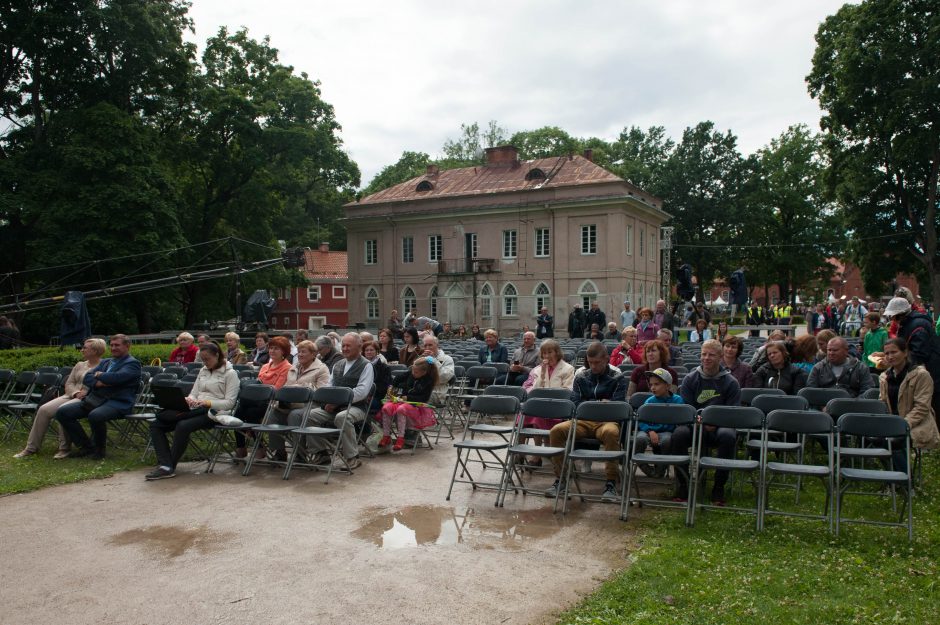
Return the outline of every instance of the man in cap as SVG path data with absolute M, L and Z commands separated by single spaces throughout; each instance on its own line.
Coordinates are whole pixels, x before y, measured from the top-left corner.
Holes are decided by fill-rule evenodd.
M 890 300 L 884 311 L 884 316 L 897 323 L 898 331 L 897 336 L 906 341 L 911 360 L 916 365 L 923 365 L 930 374 L 934 384 L 932 403 L 936 419 L 940 420 L 940 342 L 933 327 L 930 319 L 925 313 L 914 311 L 909 301 L 902 297 L 896 297 Z

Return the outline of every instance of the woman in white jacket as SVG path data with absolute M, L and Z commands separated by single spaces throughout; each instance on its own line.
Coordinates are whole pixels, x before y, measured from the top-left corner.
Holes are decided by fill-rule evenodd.
M 190 411 L 163 410 L 150 425 L 151 437 L 158 463 L 157 468 L 145 476 L 148 481 L 174 477 L 176 465 L 184 454 L 191 434 L 200 429 L 207 429 L 214 426 L 220 414 L 227 414 L 234 408 L 240 387 L 238 375 L 226 360 L 225 355 L 215 343 L 207 343 L 200 348 L 200 356 L 204 365 L 200 370 L 191 392 L 186 399 Z M 167 435 L 170 430 L 174 433 L 172 447 L 168 444 Z
M 572 390 L 575 374 L 575 368 L 564 360 L 560 345 L 555 341 L 550 339 L 542 342 L 540 349 L 541 364 L 532 369 L 528 379 L 524 382 L 523 387 L 528 392 L 535 388 L 559 388 Z M 524 416 L 524 426 L 548 430 L 560 420 Z M 529 457 L 526 462 L 531 466 L 541 466 L 541 458 L 535 457 Z M 545 437 L 539 436 L 533 438 L 534 445 L 545 445 Z

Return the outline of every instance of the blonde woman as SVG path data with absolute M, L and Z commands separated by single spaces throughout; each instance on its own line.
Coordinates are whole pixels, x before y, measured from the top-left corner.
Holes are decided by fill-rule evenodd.
M 575 373 L 574 367 L 564 360 L 562 351 L 558 342 L 549 339 L 542 342 L 540 349 L 541 364 L 532 369 L 528 378 L 523 384 L 523 388 L 528 392 L 535 388 L 560 388 L 569 390 L 573 388 Z M 525 416 L 524 425 L 547 430 L 560 421 L 556 420 Z M 537 457 L 531 457 L 527 459 L 527 464 L 541 466 L 541 459 Z M 545 445 L 545 437 L 534 437 L 534 445 Z
M 240 340 L 240 336 L 234 332 L 227 332 L 224 337 L 227 348 L 226 357 L 227 362 L 232 365 L 246 364 L 248 360 L 245 352 L 241 349 Z
M 44 436 L 59 407 L 67 403 L 80 401 L 86 391 L 83 386 L 83 379 L 86 373 L 98 366 L 106 348 L 106 344 L 102 339 L 92 338 L 85 341 L 81 350 L 85 360 L 78 363 L 74 366 L 65 384 L 65 389 L 63 394 L 43 404 L 37 411 L 28 439 L 26 447 L 13 457 L 18 458 L 25 458 L 38 453 Z M 70 452 L 70 442 L 60 425 L 58 429 L 58 451 L 52 458 L 57 459 L 66 458 Z

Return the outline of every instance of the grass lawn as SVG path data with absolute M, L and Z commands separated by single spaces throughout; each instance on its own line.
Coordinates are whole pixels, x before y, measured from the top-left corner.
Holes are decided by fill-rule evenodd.
M 940 553 L 940 517 L 937 479 L 940 472 L 940 453 L 925 454 L 923 486 L 914 499 L 915 540 L 909 544 L 905 529 L 844 524 L 838 539 L 827 532 L 822 522 L 780 517 L 768 517 L 764 533 L 755 533 L 753 516 L 711 511 L 697 516 L 695 528 L 686 528 L 679 513 L 665 510 L 644 517 L 638 538 L 641 548 L 631 556 L 632 564 L 571 610 L 560 616 L 559 624 L 709 624 L 756 623 L 825 625 L 829 624 L 930 623 L 940 622 L 940 568 L 936 559 Z M 855 496 L 847 512 L 885 520 L 891 515 L 877 514 L 880 508 L 891 510 L 886 499 Z M 815 484 L 807 485 L 800 509 L 821 508 L 823 489 Z M 774 507 L 793 504 L 792 491 L 772 490 L 771 503 Z M 745 506 L 747 488 L 733 500 Z

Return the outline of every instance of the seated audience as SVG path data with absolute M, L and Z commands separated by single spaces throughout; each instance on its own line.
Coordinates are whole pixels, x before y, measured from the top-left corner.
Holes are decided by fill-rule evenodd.
M 329 380 L 329 371 L 324 363 L 317 358 L 317 349 L 315 343 L 309 340 L 304 340 L 297 344 L 297 361 L 288 371 L 284 387 L 306 387 L 316 390 L 327 385 Z M 269 417 L 269 424 L 300 426 L 304 412 L 302 404 L 276 405 Z M 283 461 L 287 459 L 284 445 L 285 441 L 283 436 L 271 433 L 269 437 L 269 443 L 273 451 L 275 460 Z M 298 443 L 303 445 L 304 441 Z
M 265 364 L 269 361 L 268 346 L 269 336 L 263 332 L 258 332 L 255 337 L 255 348 L 251 351 L 250 358 L 250 364 L 257 368 Z
M 535 344 L 536 340 L 535 333 L 530 331 L 524 333 L 522 345 L 514 350 L 510 367 L 506 379 L 506 384 L 520 386 L 527 380 L 533 368 L 537 366 L 540 360 L 539 351 Z
M 392 333 L 390 329 L 384 328 L 378 331 L 378 344 L 379 352 L 388 364 L 398 363 L 399 359 L 399 349 L 395 347 Z
M 621 337 L 621 342 L 611 353 L 609 363 L 616 367 L 625 363 L 641 364 L 643 360 L 643 347 L 639 345 L 638 341 L 636 328 L 629 326 L 623 330 Z
M 707 323 L 704 318 L 699 318 L 696 322 L 695 329 L 690 332 L 689 339 L 690 342 L 697 343 L 703 342 L 712 338 L 711 334 L 711 330 L 707 328 Z
M 259 370 L 257 379 L 260 383 L 270 385 L 277 389 L 281 388 L 286 382 L 292 364 L 287 358 L 290 352 L 290 345 L 287 339 L 281 336 L 275 336 L 268 341 L 267 348 L 269 359 Z M 257 424 L 261 423 L 269 407 L 268 402 L 258 403 L 243 400 L 238 403 L 234 416 L 244 422 Z M 246 434 L 240 431 L 235 431 L 236 447 L 235 458 L 243 458 L 247 457 Z M 266 456 L 266 449 L 259 448 L 256 457 L 262 458 Z
M 333 366 L 343 358 L 342 354 L 337 351 L 334 345 L 333 339 L 330 336 L 326 335 L 318 337 L 315 341 L 315 345 L 317 349 L 319 360 L 325 364 L 328 370 L 332 371 Z
M 879 399 L 887 404 L 890 414 L 902 416 L 909 423 L 912 447 L 922 449 L 937 449 L 940 445 L 940 436 L 932 403 L 934 384 L 932 378 L 923 365 L 913 365 L 910 360 L 907 345 L 903 338 L 888 339 L 884 346 L 883 365 L 888 368 L 879 377 Z M 897 449 L 893 455 L 893 470 L 907 471 L 903 449 Z
M 755 386 L 754 378 L 754 374 L 749 365 L 739 359 L 744 347 L 743 340 L 735 336 L 728 336 L 722 344 L 722 363 L 724 367 L 730 371 L 732 375 L 738 382 L 741 388 L 749 388 Z
M 601 341 L 604 339 L 604 335 L 603 331 L 598 324 L 595 323 L 590 325 L 585 338 L 591 341 Z
M 807 371 L 791 362 L 789 353 L 783 341 L 774 341 L 766 345 L 767 362 L 758 369 L 755 375 L 757 388 L 777 388 L 789 395 L 796 395 L 807 383 Z
M 395 420 L 397 436 L 392 450 L 398 452 L 404 447 L 406 430 L 422 430 L 436 425 L 435 409 L 429 404 L 432 392 L 438 383 L 438 371 L 433 357 L 428 356 L 417 359 L 397 385 L 397 392 L 392 401 L 385 402 L 381 409 L 381 416 L 383 435 L 378 444 L 379 448 L 387 448 L 391 442 L 391 423 Z
M 753 355 L 749 363 L 753 371 L 757 371 L 760 367 L 767 362 L 765 350 L 767 345 L 775 341 L 785 341 L 787 337 L 786 333 L 781 330 L 774 330 L 769 333 L 766 342 L 757 349 Z
M 450 382 L 454 379 L 455 369 L 453 358 L 440 349 L 438 339 L 433 336 L 423 338 L 422 343 L 423 350 L 419 356 L 434 358 L 438 373 L 438 380 L 431 397 L 431 403 L 436 406 L 443 406 L 445 401 Z
M 672 451 L 670 444 L 672 433 L 675 429 L 675 425 L 669 424 L 654 424 L 638 420 L 636 424 L 637 432 L 635 438 L 634 453 L 644 453 L 649 446 L 654 454 L 668 454 Z M 646 373 L 652 394 L 644 403 L 649 404 L 684 404 L 682 397 L 672 391 L 675 381 L 667 370 L 662 367 Z M 663 477 L 669 468 L 665 466 L 659 467 L 655 465 L 640 465 L 639 467 L 646 475 L 654 477 Z
M 650 392 L 646 372 L 665 367 L 674 381 L 678 379 L 676 372 L 667 365 L 669 354 L 665 344 L 657 340 L 646 342 L 643 346 L 644 363 L 634 369 L 630 376 L 627 392 L 627 397 L 631 396 L 636 392 Z
M 391 384 L 391 371 L 387 363 L 386 364 L 379 353 L 377 343 L 371 341 L 365 342 L 364 340 L 362 348 L 362 355 L 373 367 L 373 376 L 375 388 L 369 408 L 369 414 L 373 414 L 381 409 L 383 400 Z
M 498 333 L 493 329 L 487 329 L 484 334 L 485 345 L 480 348 L 479 352 L 478 359 L 481 364 L 496 363 L 504 363 L 508 362 L 508 351 L 505 346 L 500 343 Z
M 669 367 L 680 365 L 682 361 L 682 350 L 673 344 L 673 331 L 666 328 L 661 328 L 657 334 L 657 339 L 665 344 L 669 351 L 670 356 L 668 364 Z
M 809 375 L 807 382 L 807 387 L 818 388 L 843 388 L 853 397 L 857 397 L 874 386 L 868 367 L 855 358 L 849 355 L 848 345 L 845 339 L 841 337 L 835 337 L 828 342 L 826 358 L 815 365 Z
M 714 338 L 723 344 L 724 344 L 725 339 L 729 337 L 730 335 L 727 321 L 720 321 L 717 326 L 717 329 L 715 333 Z
M 612 321 L 607 324 L 607 329 L 605 333 L 604 338 L 608 340 L 618 340 L 620 337 L 620 333 L 615 322 Z
M 195 340 L 192 334 L 185 332 L 179 334 L 176 340 L 178 347 L 173 350 L 170 354 L 168 362 L 179 365 L 184 365 L 195 361 L 199 349 L 195 344 Z
M 226 348 L 226 362 L 231 365 L 246 364 L 248 360 L 247 356 L 241 348 L 240 341 L 240 336 L 234 332 L 227 332 L 225 335 Z
M 398 363 L 410 366 L 420 354 L 421 350 L 417 331 L 413 327 L 409 327 L 404 330 L 403 335 L 404 346 L 399 351 Z
M 572 389 L 575 373 L 574 367 L 564 360 L 561 348 L 557 341 L 549 339 L 544 341 L 539 348 L 540 362 L 530 373 L 523 386 L 528 392 L 536 388 L 557 388 Z M 526 416 L 523 423 L 528 427 L 548 430 L 561 421 L 557 420 Z M 541 466 L 541 458 L 531 457 L 527 462 L 531 465 Z M 543 445 L 545 438 L 540 436 L 533 438 L 535 445 Z
M 808 374 L 812 369 L 816 362 L 817 346 L 815 335 L 806 334 L 795 339 L 791 348 L 791 363 L 804 370 Z

